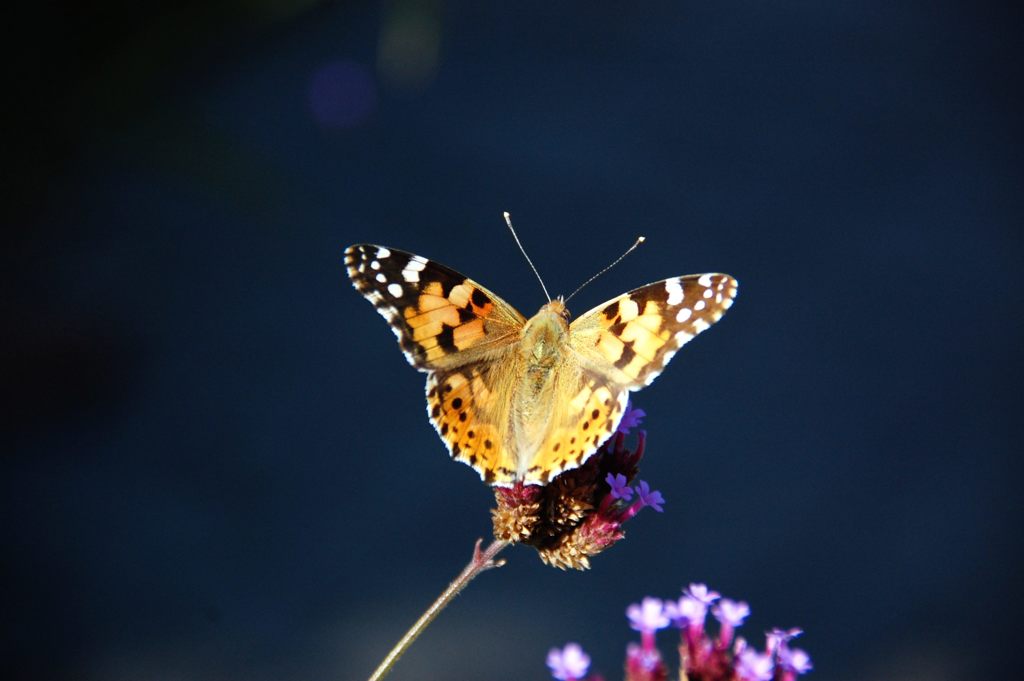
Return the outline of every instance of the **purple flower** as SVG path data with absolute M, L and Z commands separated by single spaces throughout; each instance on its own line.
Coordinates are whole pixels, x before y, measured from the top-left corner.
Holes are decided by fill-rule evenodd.
M 620 473 L 616 474 L 608 473 L 605 480 L 611 489 L 610 494 L 613 498 L 628 501 L 632 499 L 634 491 L 628 484 L 626 476 Z
M 626 613 L 630 621 L 631 628 L 638 631 L 650 633 L 669 626 L 669 617 L 664 613 L 663 600 L 646 596 L 640 604 L 633 604 L 628 607 Z
M 770 655 L 757 653 L 755 650 L 747 648 L 738 655 L 735 667 L 738 678 L 744 681 L 771 681 L 773 674 L 773 663 Z
M 567 643 L 563 649 L 553 648 L 549 651 L 547 658 L 547 665 L 551 671 L 552 677 L 561 681 L 572 681 L 581 679 L 586 675 L 590 665 L 590 657 L 585 653 L 580 645 L 575 643 Z
M 628 402 L 623 416 L 618 425 L 617 432 L 627 436 L 631 430 L 639 426 L 646 416 L 646 412 L 639 408 L 633 409 L 631 402 Z
M 669 677 L 669 667 L 656 646 L 656 632 L 671 622 L 682 630 L 677 646 L 679 678 L 709 681 L 796 681 L 798 676 L 812 670 L 811 658 L 804 650 L 788 648 L 788 641 L 803 633 L 800 629 L 773 629 L 767 632 L 768 647 L 765 652 L 757 651 L 742 637 L 734 636 L 734 628 L 739 626 L 750 616 L 750 608 L 745 602 L 722 598 L 703 584 L 694 583 L 688 587 L 678 601 L 664 601 L 648 596 L 639 603 L 631 604 L 626 611 L 632 629 L 640 631 L 641 643 L 628 643 L 624 676 L 629 681 L 666 681 Z M 577 675 L 558 671 L 566 667 L 562 659 L 568 656 L 570 645 L 564 651 L 552 650 L 547 661 L 558 681 L 581 681 L 578 675 L 586 673 L 589 660 L 576 645 L 577 654 L 585 660 Z M 720 624 L 718 636 L 712 637 L 703 627 L 709 609 L 713 611 Z
M 783 644 L 778 647 L 778 663 L 781 667 L 799 674 L 804 674 L 812 669 L 811 659 L 807 653 L 800 649 L 790 649 Z
M 660 491 L 652 490 L 646 481 L 641 480 L 638 484 L 637 492 L 638 498 L 638 502 L 643 506 L 647 506 L 658 512 L 664 512 L 661 506 L 665 501 Z
M 688 588 L 684 590 L 684 593 L 708 606 L 720 598 L 720 593 L 710 590 L 704 583 L 691 583 Z
M 646 648 L 635 643 L 629 643 L 627 647 L 625 668 L 626 672 L 626 679 L 632 681 L 651 681 L 667 678 L 667 669 L 656 647 Z
M 707 608 L 705 603 L 689 595 L 685 595 L 676 602 L 670 601 L 665 604 L 665 613 L 676 627 L 681 628 L 688 626 L 702 627 L 706 616 Z
M 735 628 L 742 625 L 743 621 L 750 615 L 750 608 L 746 602 L 737 602 L 730 599 L 723 599 L 711 609 L 716 619 L 723 625 Z
M 798 628 L 792 628 L 788 630 L 783 630 L 776 627 L 766 633 L 766 648 L 768 653 L 773 653 L 781 645 L 788 643 L 788 641 L 801 635 L 804 632 Z

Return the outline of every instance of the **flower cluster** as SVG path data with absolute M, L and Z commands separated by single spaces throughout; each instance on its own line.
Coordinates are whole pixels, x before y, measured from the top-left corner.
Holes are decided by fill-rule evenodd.
M 680 681 L 795 681 L 796 677 L 813 669 L 810 658 L 804 650 L 790 647 L 789 642 L 803 632 L 798 629 L 773 629 L 766 633 L 765 652 L 759 652 L 742 638 L 735 636 L 735 631 L 750 614 L 750 607 L 744 602 L 723 598 L 703 584 L 690 584 L 678 601 L 666 601 L 650 597 L 628 607 L 626 613 L 632 628 L 640 632 L 641 642 L 627 645 L 625 681 L 667 681 L 668 668 L 655 644 L 656 632 L 672 625 L 680 630 L 679 667 Z M 549 652 L 547 662 L 554 678 L 560 681 L 584 681 L 589 669 L 590 659 L 578 644 L 570 643 L 560 650 L 556 648 Z M 704 624 L 709 610 L 718 622 L 717 636 L 709 633 Z
M 564 472 L 546 485 L 518 485 L 508 488 L 495 488 L 496 507 L 492 512 L 495 539 L 534 546 L 545 563 L 563 569 L 589 569 L 589 557 L 601 552 L 624 537 L 623 524 L 647 506 L 661 513 L 664 497 L 642 480 L 633 485 L 645 447 L 646 434 L 639 430 L 636 448 L 631 450 L 624 444 L 629 431 L 640 424 L 646 413 L 628 406 L 615 434 L 608 440 L 580 467 Z

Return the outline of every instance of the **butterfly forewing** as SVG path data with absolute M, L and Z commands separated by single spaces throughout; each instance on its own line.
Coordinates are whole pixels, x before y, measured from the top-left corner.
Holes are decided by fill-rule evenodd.
M 667 279 L 641 287 L 600 305 L 579 317 L 570 327 L 572 345 L 584 364 L 604 373 L 613 381 L 631 390 L 637 390 L 650 383 L 658 376 L 680 347 L 719 320 L 732 303 L 737 293 L 737 281 L 730 276 L 723 274 L 701 274 Z
M 349 247 L 344 254 L 347 270 L 355 288 L 371 302 L 392 328 L 407 359 L 414 367 L 426 371 L 471 362 L 482 355 L 515 341 L 525 320 L 514 308 L 484 287 L 452 269 L 408 252 L 370 244 L 360 244 Z

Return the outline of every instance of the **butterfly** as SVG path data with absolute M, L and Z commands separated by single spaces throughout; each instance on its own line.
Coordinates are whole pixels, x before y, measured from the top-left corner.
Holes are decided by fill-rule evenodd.
M 472 466 L 489 485 L 546 484 L 561 472 L 577 468 L 614 434 L 626 408 L 629 393 L 650 384 L 659 375 L 679 348 L 720 319 L 736 297 L 737 281 L 729 275 L 711 273 L 670 278 L 632 290 L 598 306 L 572 321 L 562 298 L 551 300 L 529 319 L 485 287 L 450 268 L 412 253 L 371 244 L 356 244 L 345 250 L 345 261 L 352 283 L 388 322 L 411 366 L 427 373 L 426 390 L 428 416 L 454 459 Z

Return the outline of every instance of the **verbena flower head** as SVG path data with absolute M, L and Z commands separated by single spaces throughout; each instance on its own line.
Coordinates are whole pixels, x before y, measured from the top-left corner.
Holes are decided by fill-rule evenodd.
M 553 648 L 548 652 L 547 663 L 553 677 L 561 681 L 578 681 L 587 675 L 591 660 L 578 643 L 568 643 L 561 649 Z
M 711 590 L 703 583 L 691 583 L 688 588 L 684 590 L 684 593 L 692 598 L 705 604 L 710 605 L 721 597 L 718 592 Z
M 653 632 L 668 626 L 670 622 L 669 617 L 665 614 L 663 600 L 646 596 L 640 604 L 631 604 L 626 611 L 631 626 L 634 630 L 644 632 Z
M 665 605 L 666 614 L 675 626 L 682 628 L 690 626 L 703 627 L 707 610 L 706 604 L 686 594 L 677 601 L 670 601 Z
M 626 611 L 631 628 L 641 633 L 641 643 L 628 643 L 625 667 L 625 681 L 668 681 L 668 668 L 655 644 L 655 632 L 667 626 L 669 621 L 682 630 L 679 646 L 679 678 L 684 681 L 795 681 L 796 677 L 813 669 L 810 658 L 804 650 L 789 648 L 788 641 L 802 633 L 799 629 L 773 629 L 767 633 L 766 651 L 758 651 L 743 638 L 732 636 L 732 630 L 741 626 L 750 614 L 749 606 L 745 602 L 722 598 L 702 584 L 691 584 L 678 601 L 662 601 L 651 596 L 629 606 Z M 704 620 L 710 605 L 719 623 L 718 637 L 713 637 L 704 630 Z
M 642 410 L 628 408 L 620 424 L 618 432 L 603 444 L 583 465 L 563 473 L 545 485 L 516 485 L 506 488 L 495 488 L 497 507 L 491 511 L 495 538 L 536 547 L 542 562 L 563 569 L 589 569 L 590 557 L 606 549 L 624 537 L 623 524 L 647 506 L 662 513 L 665 501 L 661 493 L 642 481 L 633 486 L 645 448 L 646 434 L 639 430 L 635 448 L 629 450 L 625 443 L 630 425 L 638 424 L 643 415 Z
M 750 614 L 750 609 L 747 603 L 734 601 L 730 599 L 722 599 L 717 605 L 713 606 L 712 611 L 719 623 L 725 626 L 729 626 L 734 628 L 742 625 L 744 621 Z
M 749 648 L 742 651 L 737 657 L 735 666 L 736 676 L 744 681 L 771 681 L 774 674 L 774 664 L 771 655 L 759 653 Z

